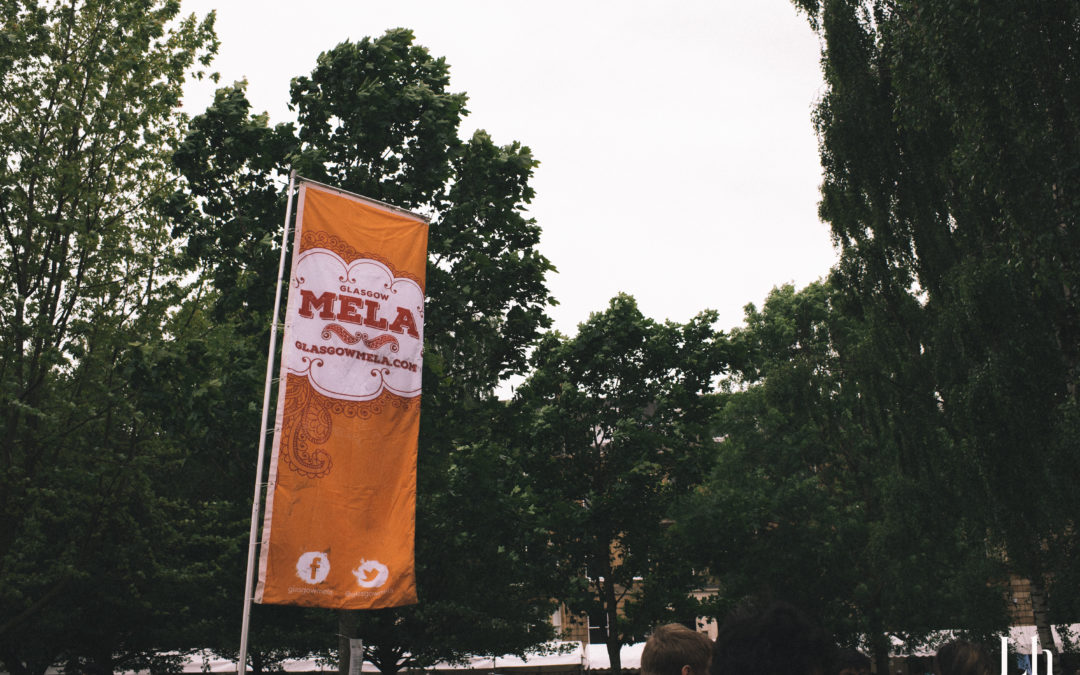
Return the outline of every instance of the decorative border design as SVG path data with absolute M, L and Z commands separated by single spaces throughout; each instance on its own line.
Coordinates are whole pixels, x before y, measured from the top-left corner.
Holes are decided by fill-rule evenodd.
M 387 267 L 391 272 L 394 278 L 403 278 L 411 280 L 417 284 L 422 291 L 426 291 L 423 281 L 416 275 L 398 270 L 388 259 L 373 253 L 359 251 L 339 237 L 323 231 L 303 230 L 299 252 L 315 248 L 322 248 L 332 251 L 348 264 L 359 259 L 369 259 L 377 261 Z
M 368 338 L 367 334 L 359 331 L 354 334 L 350 333 L 347 329 L 336 323 L 331 323 L 326 325 L 321 334 L 323 340 L 329 340 L 331 335 L 335 335 L 348 345 L 355 345 L 362 342 L 369 349 L 376 350 L 389 344 L 391 352 L 396 353 L 400 351 L 399 341 L 393 335 L 383 335 L 372 338 Z
M 312 387 L 307 377 L 290 373 L 286 377 L 286 388 L 282 424 L 280 456 L 291 470 L 305 477 L 318 479 L 329 475 L 333 467 L 333 460 L 330 454 L 322 445 L 331 439 L 334 415 L 350 418 L 369 419 L 385 411 L 388 407 L 406 412 L 419 406 L 419 396 L 406 398 L 384 390 L 377 398 L 367 401 L 343 401 L 322 395 Z

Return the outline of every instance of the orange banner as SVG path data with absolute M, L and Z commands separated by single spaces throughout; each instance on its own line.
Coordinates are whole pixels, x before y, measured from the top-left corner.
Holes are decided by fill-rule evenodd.
M 255 602 L 350 609 L 371 609 L 415 603 L 414 548 L 417 446 L 422 363 L 424 287 L 428 225 L 421 217 L 310 182 L 300 182 L 294 248 L 284 332 L 276 421 Z

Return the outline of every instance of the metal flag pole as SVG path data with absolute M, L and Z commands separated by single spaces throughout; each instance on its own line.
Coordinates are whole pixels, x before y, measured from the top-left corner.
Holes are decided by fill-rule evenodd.
M 282 283 L 285 272 L 286 251 L 292 213 L 296 171 L 291 169 L 287 198 L 287 206 L 281 244 L 281 252 L 269 344 L 256 472 L 249 541 L 244 597 L 244 606 L 237 673 L 243 675 L 246 671 L 246 662 L 252 600 L 254 563 L 257 540 L 258 518 L 261 506 L 262 488 L 261 483 L 263 471 L 273 370 L 275 365 L 277 329 L 279 314 Z

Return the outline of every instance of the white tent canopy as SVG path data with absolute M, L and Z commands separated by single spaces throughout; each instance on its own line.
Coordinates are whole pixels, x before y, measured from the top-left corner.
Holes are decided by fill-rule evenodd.
M 530 652 L 523 657 L 513 655 L 491 656 L 474 656 L 465 664 L 453 664 L 439 663 L 425 670 L 479 670 L 489 672 L 495 672 L 511 669 L 543 669 L 566 670 L 575 668 L 582 669 L 589 668 L 585 647 L 581 642 L 573 641 L 551 643 L 541 650 Z M 365 673 L 369 664 L 365 661 Z
M 512 655 L 472 657 L 464 664 L 438 663 L 424 671 L 483 671 L 488 673 L 516 669 L 531 671 L 552 670 L 589 669 L 585 646 L 580 642 L 554 642 L 542 649 L 527 653 L 524 658 Z M 220 657 L 208 651 L 190 655 L 183 667 L 183 673 L 236 673 L 237 661 Z M 305 659 L 290 659 L 282 664 L 284 671 L 293 673 L 338 672 L 337 666 L 322 663 L 313 658 Z M 378 669 L 370 661 L 364 661 L 362 668 L 362 673 L 379 673 Z M 146 671 L 128 671 L 122 675 L 147 675 Z M 608 667 L 606 651 L 603 655 L 604 668 Z M 59 672 L 50 670 L 47 675 L 52 675 Z M 640 661 L 640 650 L 635 664 Z
M 609 657 L 606 644 L 591 644 L 586 647 L 588 662 L 586 667 L 591 670 L 603 670 L 611 668 Z M 640 669 L 641 657 L 645 642 L 621 646 L 620 653 L 621 668 L 626 669 Z

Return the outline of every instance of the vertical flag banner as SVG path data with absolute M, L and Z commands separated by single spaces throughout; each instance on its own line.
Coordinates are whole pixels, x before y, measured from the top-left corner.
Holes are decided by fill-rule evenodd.
M 428 225 L 422 217 L 304 180 L 300 185 L 280 372 L 279 391 L 255 602 L 348 609 L 371 609 L 415 603 L 414 546 L 416 479 Z

